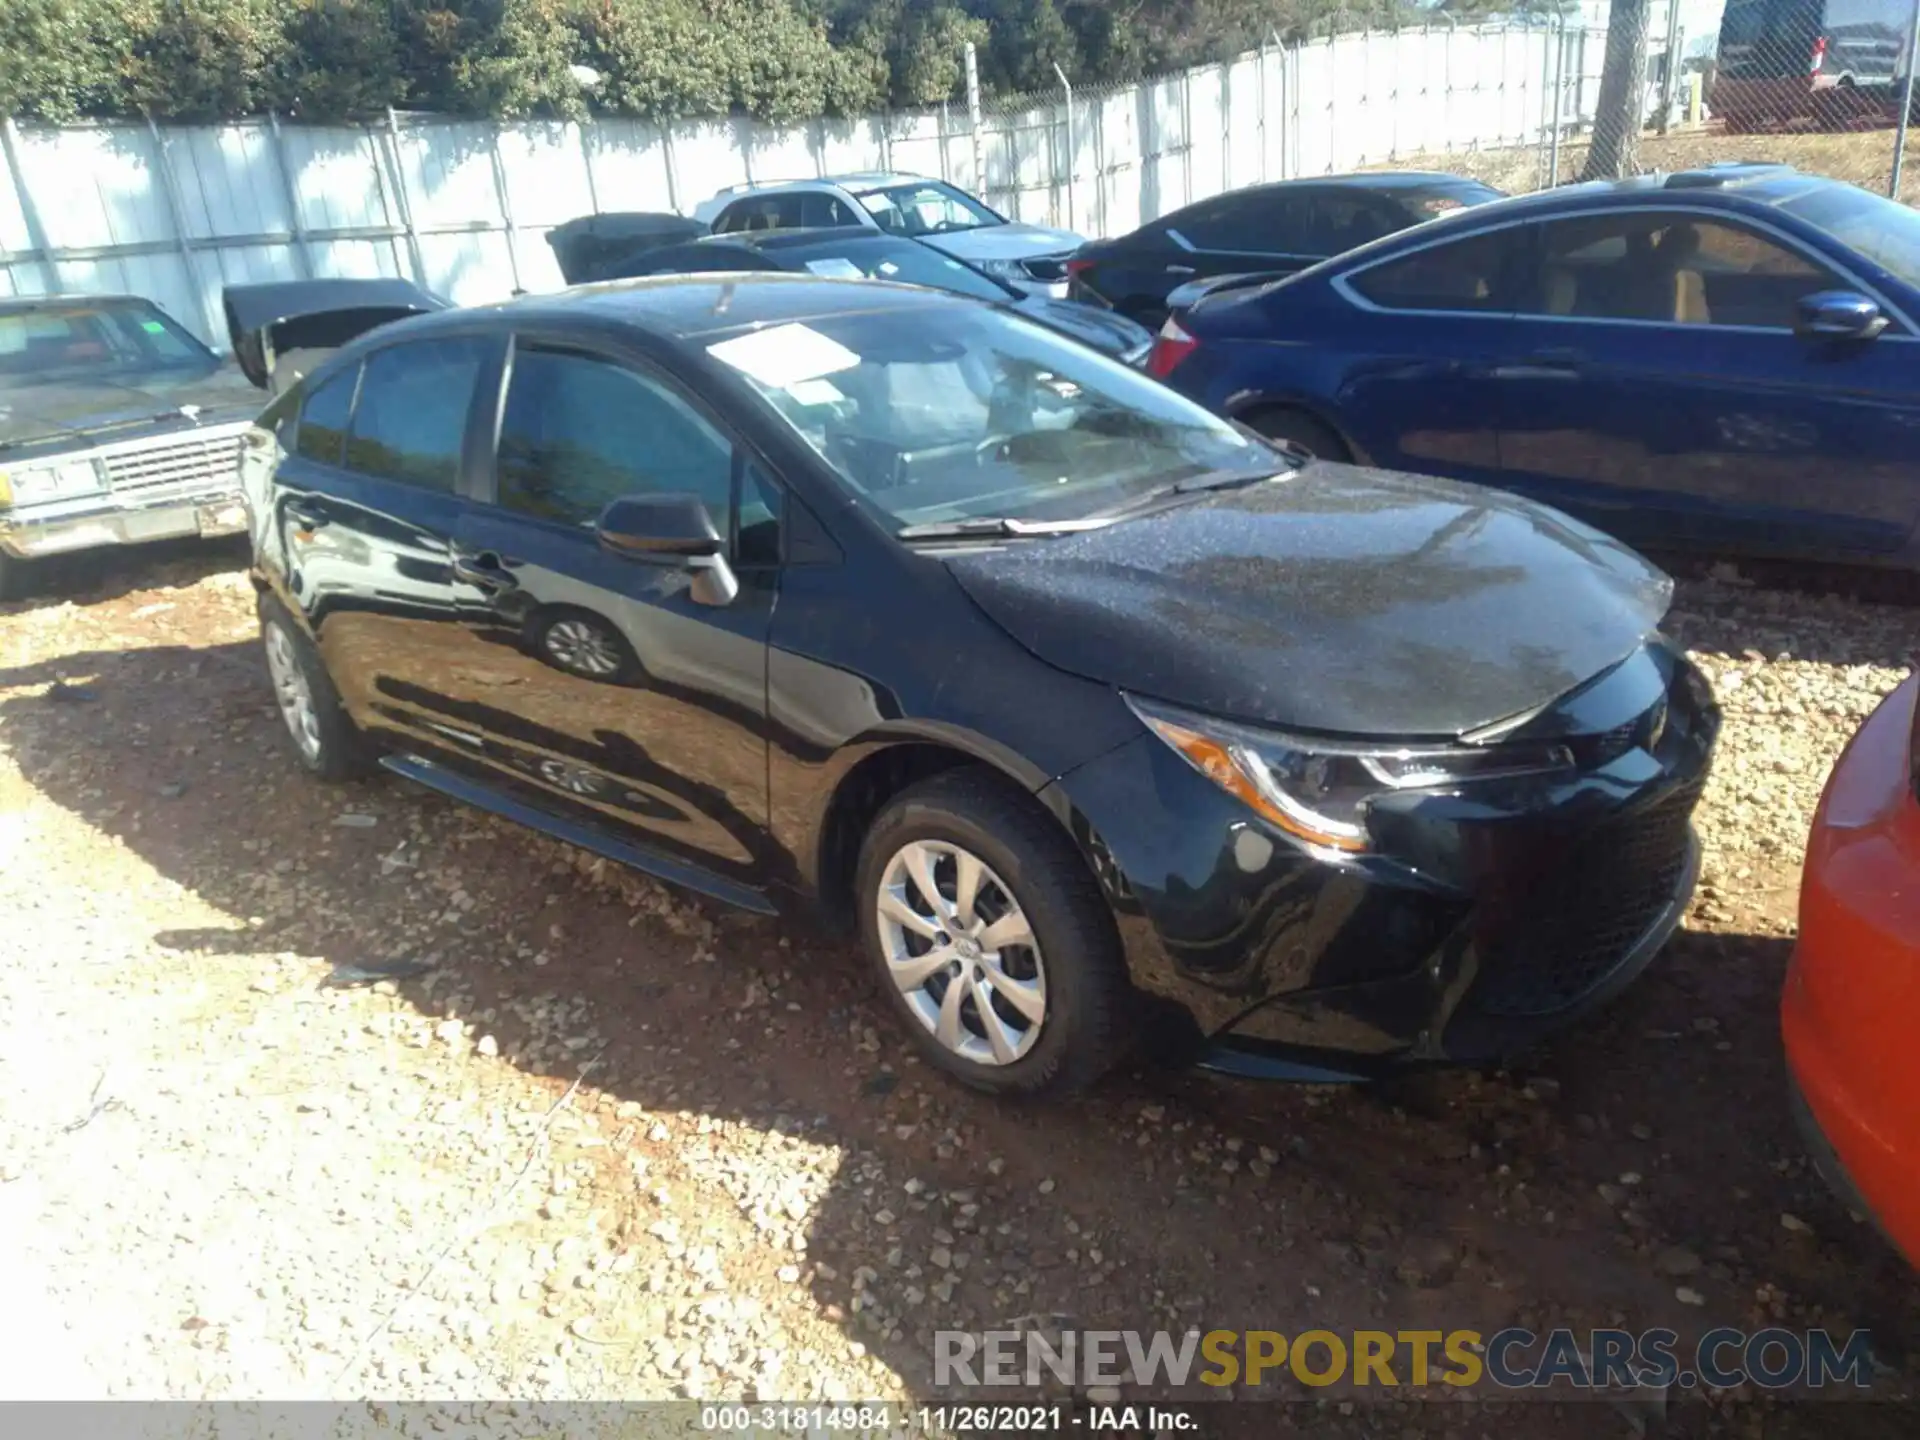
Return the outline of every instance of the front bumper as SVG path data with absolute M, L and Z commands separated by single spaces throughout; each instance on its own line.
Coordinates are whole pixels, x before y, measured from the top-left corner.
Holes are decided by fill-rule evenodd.
M 75 551 L 193 536 L 212 537 L 242 533 L 248 528 L 244 504 L 237 488 L 129 507 L 108 494 L 53 506 L 22 508 L 0 515 L 0 550 L 15 558 L 34 558 Z
M 1189 1042 L 1161 1048 L 1196 1056 L 1210 1067 L 1271 1078 L 1358 1079 L 1421 1063 L 1487 1063 L 1523 1050 L 1607 1001 L 1649 966 L 1679 922 L 1696 882 L 1699 851 L 1689 821 L 1704 782 L 1719 721 L 1709 698 L 1695 698 L 1684 660 L 1660 651 L 1665 679 L 1630 675 L 1635 705 L 1651 704 L 1609 741 L 1609 759 L 1550 777 L 1489 784 L 1467 793 L 1413 797 L 1374 824 L 1376 851 L 1355 857 L 1307 851 L 1265 823 L 1148 736 L 1063 778 L 1058 789 L 1116 914 L 1134 985 Z M 1643 673 L 1656 662 L 1650 649 L 1635 660 Z
M 1914 795 L 1910 755 L 1919 678 L 1911 678 L 1869 717 L 1834 768 L 1814 822 L 1802 879 L 1799 933 L 1782 996 L 1781 1021 L 1795 1110 L 1818 1168 L 1849 1206 L 1872 1218 L 1911 1262 L 1920 1267 L 1920 1049 L 1913 1041 L 1920 1028 L 1920 802 Z

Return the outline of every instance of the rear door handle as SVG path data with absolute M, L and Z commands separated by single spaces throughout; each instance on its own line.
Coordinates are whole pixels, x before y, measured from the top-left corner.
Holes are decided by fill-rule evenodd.
M 456 552 L 452 559 L 451 569 L 455 578 L 484 590 L 496 592 L 512 589 L 518 584 L 498 554 L 488 551 L 470 555 Z
M 1195 267 L 1191 266 L 1170 264 L 1165 267 L 1165 273 L 1173 275 L 1193 276 L 1196 272 Z

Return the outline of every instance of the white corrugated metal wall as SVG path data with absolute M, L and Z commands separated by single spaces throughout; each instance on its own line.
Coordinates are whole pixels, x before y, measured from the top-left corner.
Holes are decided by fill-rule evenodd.
M 119 291 L 146 295 L 223 349 L 218 294 L 225 283 L 319 276 L 406 275 L 462 304 L 561 285 L 544 232 L 595 210 L 691 211 L 726 184 L 885 168 L 946 176 L 1018 219 L 1113 235 L 1225 188 L 1441 151 L 1531 143 L 1542 134 L 1550 41 L 1544 25 L 1352 35 L 1264 52 L 1140 84 L 1076 94 L 1070 123 L 1063 96 L 999 103 L 982 124 L 979 175 L 964 108 L 777 127 L 743 119 L 656 125 L 635 121 L 487 123 L 399 115 L 366 127 L 304 127 L 269 119 L 214 126 L 5 126 L 6 173 L 0 176 L 0 294 Z

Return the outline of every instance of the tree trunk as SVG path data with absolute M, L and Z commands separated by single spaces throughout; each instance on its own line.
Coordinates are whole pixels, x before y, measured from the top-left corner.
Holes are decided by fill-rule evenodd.
M 1619 178 L 1635 173 L 1635 157 L 1643 121 L 1646 98 L 1647 52 L 1650 0 L 1611 0 L 1603 70 L 1597 99 L 1592 140 L 1581 179 L 1588 181 Z

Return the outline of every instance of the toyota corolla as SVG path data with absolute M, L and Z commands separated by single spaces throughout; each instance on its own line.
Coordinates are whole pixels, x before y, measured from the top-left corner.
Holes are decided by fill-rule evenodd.
M 1533 1042 L 1626 984 L 1663 946 L 1689 896 L 1697 863 L 1689 817 L 1708 766 L 1718 718 L 1699 675 L 1660 632 L 1670 582 L 1625 546 L 1552 510 L 1497 491 L 1309 459 L 1251 435 L 1131 370 L 1001 308 L 881 282 L 747 275 L 623 283 L 387 324 L 321 360 L 268 408 L 245 451 L 265 654 L 299 762 L 324 778 L 373 764 L 722 901 L 766 913 L 808 901 L 857 930 L 865 965 L 930 1063 L 987 1091 L 1056 1092 L 1094 1080 L 1145 1036 L 1239 1073 L 1352 1078 L 1426 1061 L 1486 1061 Z

